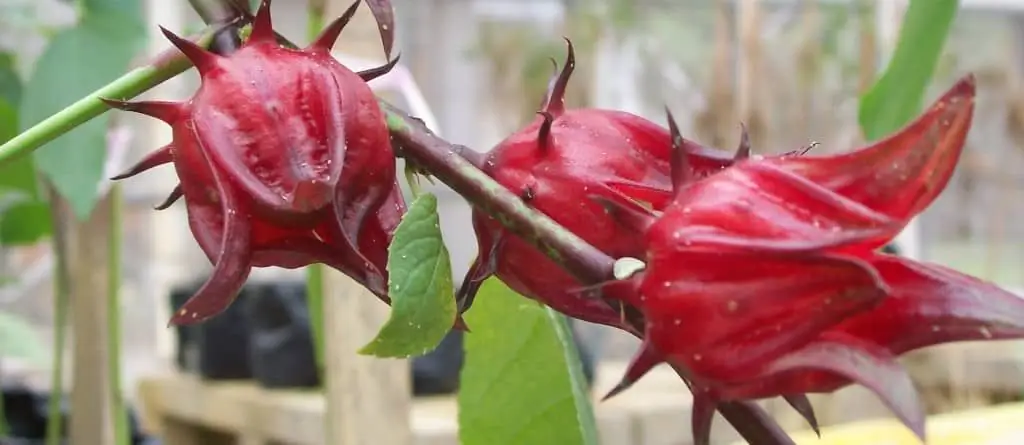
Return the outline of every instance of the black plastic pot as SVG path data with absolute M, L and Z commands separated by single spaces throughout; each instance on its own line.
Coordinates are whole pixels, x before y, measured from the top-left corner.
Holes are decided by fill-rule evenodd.
M 463 346 L 464 333 L 460 331 L 451 331 L 442 341 L 436 349 L 427 354 L 414 358 L 412 362 L 413 384 L 413 393 L 417 396 L 452 394 L 458 391 L 460 373 L 465 357 Z M 589 342 L 584 341 L 574 332 L 574 339 L 579 352 L 583 371 L 588 387 L 593 383 L 596 368 L 594 351 Z
M 246 319 L 250 329 L 249 355 L 254 377 L 261 386 L 269 388 L 306 388 L 319 386 L 320 382 L 315 360 L 314 346 L 312 337 L 305 283 L 301 282 L 254 283 L 245 299 Z
M 178 365 L 183 370 L 196 373 L 207 380 L 227 380 L 250 379 L 253 375 L 248 350 L 250 339 L 249 325 L 241 304 L 232 304 L 222 313 L 202 323 L 181 326 L 177 326 L 178 348 L 176 355 Z M 177 310 L 199 287 L 203 283 L 197 282 L 189 285 L 173 289 L 171 293 L 171 311 Z M 243 301 L 250 290 L 248 286 L 243 289 L 238 298 Z
M 305 285 L 302 281 L 248 283 L 243 289 L 236 303 L 223 313 L 200 324 L 177 327 L 179 340 L 178 363 L 183 369 L 198 373 L 207 379 L 216 380 L 252 378 L 266 388 L 308 388 L 320 385 L 315 359 Z M 411 359 L 413 395 L 427 395 L 450 394 L 457 391 L 460 372 L 464 357 L 462 332 L 452 330 L 431 353 Z M 575 338 L 588 384 L 592 383 L 595 371 L 594 349 L 576 334 Z M 172 295 L 172 303 L 176 309 L 198 288 L 197 284 L 176 290 Z
M 41 445 L 45 444 L 46 426 L 49 418 L 48 405 L 50 393 L 35 391 L 30 388 L 19 385 L 3 386 L 0 390 L 3 401 L 5 419 L 9 430 L 9 437 L 0 437 L 0 445 Z M 128 411 L 128 427 L 132 445 L 158 445 L 159 441 L 143 433 L 135 411 L 129 406 Z M 68 421 L 71 415 L 69 402 L 66 397 L 61 397 L 61 417 L 64 424 L 62 431 L 66 434 L 68 430 Z M 66 441 L 61 443 L 67 445 Z
M 411 364 L 413 394 L 417 396 L 451 394 L 457 391 L 459 384 L 459 377 L 464 358 L 463 342 L 464 332 L 453 330 L 443 339 L 436 349 L 427 354 L 413 358 Z
M 27 387 L 19 385 L 12 385 L 2 387 L 3 408 L 9 435 L 12 439 L 40 439 L 45 437 L 48 414 L 47 409 L 47 403 L 48 397 Z M 65 415 L 68 407 L 63 406 Z

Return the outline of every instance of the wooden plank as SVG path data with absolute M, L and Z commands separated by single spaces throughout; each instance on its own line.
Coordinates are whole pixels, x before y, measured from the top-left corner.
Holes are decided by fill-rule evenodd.
M 387 318 L 389 308 L 352 279 L 336 271 L 327 270 L 324 279 L 325 380 L 326 412 L 323 417 L 325 437 L 331 445 L 411 445 L 412 439 L 409 416 L 411 401 L 411 380 L 409 364 L 406 360 L 380 359 L 356 355 L 357 349 L 370 341 Z M 376 24 L 365 4 L 347 26 L 342 37 L 345 45 L 336 45 L 338 49 L 354 56 L 383 61 L 383 52 Z M 327 22 L 339 16 L 351 5 L 351 0 L 329 0 L 325 13 Z
M 1019 444 L 1024 436 L 1024 424 L 1020 423 L 1024 416 L 1024 403 L 1013 403 L 991 407 L 954 413 L 943 414 L 929 417 L 926 432 L 929 445 L 1002 445 Z M 861 445 L 917 445 L 921 442 L 907 429 L 894 419 L 880 419 L 853 423 L 832 427 L 822 428 L 820 440 L 812 431 L 802 431 L 792 435 L 797 444 L 832 445 L 856 444 Z
M 144 426 L 161 436 L 166 419 L 191 426 L 191 431 L 217 430 L 240 436 L 245 434 L 265 440 L 300 445 L 324 445 L 325 405 L 323 395 L 314 391 L 265 390 L 250 382 L 204 382 L 194 376 L 174 374 L 164 377 L 144 380 L 139 389 L 144 419 L 157 419 Z M 613 386 L 625 368 L 626 363 L 601 363 L 599 367 L 593 393 L 601 443 L 607 445 L 677 445 L 691 443 L 690 417 L 691 402 L 689 392 L 668 367 L 658 367 L 628 391 L 606 402 L 599 402 L 600 397 Z M 415 445 L 457 445 L 457 409 L 455 397 L 415 398 L 408 413 Z M 854 386 L 829 395 L 811 395 L 822 425 L 829 425 L 889 417 L 890 413 L 870 391 Z M 781 400 L 765 401 L 765 407 L 787 430 L 804 431 L 807 423 Z M 713 434 L 714 443 L 728 443 L 739 438 L 726 422 L 716 418 Z M 204 445 L 208 442 L 174 442 L 175 445 Z
M 374 445 L 378 444 L 401 445 L 411 444 L 412 436 L 409 424 L 409 412 L 411 401 L 410 369 L 407 360 L 382 359 L 357 355 L 356 350 L 371 340 L 387 317 L 388 307 L 348 277 L 334 271 L 326 271 L 325 276 L 325 298 L 324 302 L 326 398 L 326 433 L 331 445 Z
M 86 221 L 77 221 L 67 202 L 53 193 L 51 198 L 55 228 L 59 233 L 56 238 L 59 248 L 63 250 L 66 263 L 63 268 L 69 288 L 70 336 L 73 342 L 73 367 L 71 397 L 71 418 L 68 432 L 72 444 L 114 444 L 113 419 L 112 415 L 113 393 L 109 380 L 109 335 L 107 315 L 108 275 L 108 231 L 111 202 L 109 195 L 101 200 Z
M 141 380 L 139 393 L 143 418 L 148 420 L 146 427 L 161 437 L 169 419 L 172 424 L 184 423 L 196 430 L 214 430 L 228 432 L 239 436 L 246 434 L 267 440 L 299 445 L 325 445 L 325 406 L 323 395 L 314 391 L 267 390 L 259 388 L 254 382 L 204 382 L 195 376 L 178 373 Z M 689 393 L 669 368 L 657 368 L 629 391 L 606 402 L 598 402 L 601 396 L 616 383 L 626 363 L 602 364 L 593 393 L 601 443 L 608 445 L 639 445 L 644 437 L 665 437 L 665 425 L 681 426 L 674 439 L 688 438 L 690 400 Z M 455 396 L 415 398 L 407 412 L 410 427 L 411 443 L 418 445 L 458 445 L 457 406 Z M 392 429 L 401 426 L 396 422 L 385 427 Z M 180 445 L 193 445 L 193 442 L 181 442 Z

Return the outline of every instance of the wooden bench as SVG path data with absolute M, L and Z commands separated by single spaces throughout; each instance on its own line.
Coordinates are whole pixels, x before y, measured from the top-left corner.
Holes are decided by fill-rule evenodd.
M 929 416 L 926 434 L 929 445 L 1019 445 L 1024 443 L 1024 403 L 1008 404 L 959 412 Z M 919 440 L 907 429 L 893 419 L 876 419 L 823 428 L 820 440 L 812 431 L 804 431 L 791 435 L 798 445 L 844 445 L 848 444 L 867 445 L 920 445 Z M 745 442 L 736 442 L 731 445 L 743 445 Z
M 191 375 L 171 374 L 141 380 L 138 399 L 146 429 L 164 436 L 166 445 L 272 444 L 311 445 L 324 443 L 324 399 L 320 393 L 311 391 L 264 390 L 251 382 L 204 382 Z M 607 445 L 685 445 L 690 443 L 690 394 L 668 367 L 658 367 L 628 391 L 606 402 L 596 402 L 622 376 L 626 363 L 614 362 L 600 364 L 595 385 L 595 407 L 601 441 Z M 1024 365 L 1016 352 L 1021 343 L 952 345 L 909 356 L 905 362 L 927 399 L 931 388 L 955 385 L 981 392 L 1014 388 L 1024 377 Z M 417 445 L 458 445 L 455 397 L 416 398 L 413 402 L 410 422 Z M 889 411 L 868 391 L 859 387 L 850 387 L 829 395 L 811 395 L 821 425 L 830 425 L 889 417 Z M 807 424 L 781 400 L 769 400 L 762 404 L 786 430 L 803 431 Z M 715 444 L 727 444 L 740 438 L 724 420 L 716 417 L 712 437 Z M 962 365 L 966 369 L 967 381 L 950 382 L 949 363 Z M 928 403 L 933 407 L 942 403 Z
M 162 437 L 165 445 L 218 445 L 225 444 L 268 445 L 272 444 L 307 445 L 324 444 L 324 399 L 318 391 L 265 390 L 250 381 L 227 382 L 205 382 L 192 375 L 169 374 L 142 380 L 139 386 L 138 399 L 145 428 Z M 608 401 L 595 404 L 600 437 L 604 445 L 677 445 L 689 443 L 690 394 L 669 368 L 658 368 L 629 391 Z M 411 423 L 416 445 L 458 445 L 455 397 L 416 398 L 412 405 Z M 595 401 L 612 386 L 623 370 L 624 363 L 601 365 L 595 389 Z

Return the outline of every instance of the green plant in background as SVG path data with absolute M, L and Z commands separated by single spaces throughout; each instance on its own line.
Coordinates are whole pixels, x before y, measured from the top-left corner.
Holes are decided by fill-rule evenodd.
M 35 328 L 24 319 L 12 313 L 0 309 L 0 382 L 4 374 L 3 364 L 6 359 L 18 359 L 36 365 L 46 364 L 45 346 Z M 0 222 L 2 222 L 6 214 L 15 206 L 27 200 L 28 196 L 19 191 L 0 190 Z M 0 439 L 8 434 L 2 397 L 0 399 Z M 0 290 L 16 281 L 12 276 L 3 275 L 4 271 L 0 270 Z M 3 255 L 3 245 L 0 243 L 0 255 Z
M 18 134 L 18 129 L 27 130 L 123 72 L 145 43 L 144 19 L 140 2 L 135 0 L 81 0 L 74 3 L 79 16 L 73 26 L 55 31 L 32 70 L 32 74 L 23 85 L 14 68 L 15 55 L 0 54 L 0 141 L 6 141 Z M 40 185 L 48 183 L 65 199 L 78 217 L 84 219 L 90 214 L 97 200 L 107 152 L 107 136 L 109 117 L 103 116 L 70 130 L 30 156 L 21 156 L 0 166 L 0 189 L 17 190 L 29 198 L 11 208 L 0 223 L 0 243 L 7 245 L 31 244 L 44 239 L 51 234 L 52 229 L 49 198 Z M 111 284 L 108 298 L 110 345 L 110 380 L 113 393 L 116 444 L 130 444 L 126 414 L 120 390 L 120 333 L 118 284 Z M 68 283 L 62 283 L 66 274 L 60 242 L 54 244 L 57 257 L 54 317 L 54 336 L 51 386 L 54 394 L 62 394 L 63 353 L 67 331 L 67 301 Z M 110 283 L 120 283 L 120 191 L 114 188 L 113 223 L 110 240 Z M 47 444 L 58 444 L 62 437 L 60 397 L 52 397 L 50 402 Z M 75 73 L 74 81 L 69 81 L 66 73 Z
M 911 0 L 902 22 L 896 47 L 884 72 L 874 85 L 861 98 L 859 113 L 860 124 L 866 138 L 873 141 L 906 125 L 922 108 L 926 92 L 933 76 L 951 27 L 960 5 L 959 0 Z

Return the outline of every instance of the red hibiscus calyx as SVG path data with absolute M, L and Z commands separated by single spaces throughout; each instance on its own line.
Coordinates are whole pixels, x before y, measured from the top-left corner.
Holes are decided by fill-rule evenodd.
M 668 362 L 683 370 L 701 407 L 695 407 L 694 428 L 699 443 L 705 443 L 713 405 L 724 400 L 745 400 L 833 391 L 854 382 L 874 391 L 902 422 L 924 439 L 924 413 L 910 378 L 895 357 L 913 349 L 963 340 L 1024 338 L 1024 299 L 994 285 L 938 265 L 880 253 L 876 249 L 892 240 L 912 218 L 931 204 L 948 182 L 963 149 L 974 110 L 975 79 L 969 75 L 958 82 L 914 122 L 886 139 L 850 152 L 823 156 L 788 156 L 743 160 L 713 175 L 697 180 L 690 179 L 681 144 L 674 144 L 671 203 L 660 211 L 620 198 L 596 197 L 624 224 L 645 234 L 644 268 L 635 267 L 630 277 L 603 285 L 605 297 L 622 298 L 642 312 L 646 321 L 643 347 L 616 391 L 626 388 L 659 362 Z
M 564 98 L 575 64 L 572 42 L 567 39 L 567 54 L 564 66 L 552 77 L 538 116 L 529 125 L 502 141 L 481 160 L 476 162 L 484 172 L 521 197 L 525 203 L 547 215 L 602 251 L 614 256 L 639 256 L 643 251 L 641 234 L 629 235 L 622 224 L 607 214 L 601 205 L 585 199 L 589 195 L 625 196 L 650 203 L 658 208 L 668 202 L 659 194 L 648 190 L 669 189 L 671 137 L 663 127 L 630 113 L 592 108 L 566 109 Z M 474 210 L 473 221 L 480 253 L 464 280 L 459 297 L 461 310 L 468 310 L 479 284 L 494 274 L 517 292 L 542 302 L 570 316 L 591 322 L 633 330 L 623 322 L 623 310 L 596 300 L 582 297 L 572 290 L 580 286 L 579 282 L 531 244 L 507 231 L 497 220 L 478 210 Z M 749 154 L 749 143 L 744 136 L 737 156 L 687 141 L 685 147 L 693 175 L 701 177 L 716 172 Z
M 386 260 L 391 236 L 406 208 L 396 179 L 394 157 L 383 113 L 366 81 L 390 71 L 398 58 L 381 67 L 356 74 L 331 57 L 331 48 L 360 5 L 358 0 L 303 50 L 280 46 L 272 25 L 269 0 L 264 0 L 254 18 L 250 36 L 238 50 L 226 55 L 214 54 L 164 29 L 164 34 L 194 65 L 203 79 L 199 90 L 184 103 L 106 101 L 110 106 L 159 118 L 173 128 L 173 141 L 114 179 L 128 178 L 163 164 L 173 163 L 180 182 L 158 209 L 164 209 L 184 197 L 191 232 L 215 268 L 208 281 L 172 317 L 173 324 L 200 322 L 221 312 L 233 301 L 253 266 L 296 268 L 320 262 L 344 272 L 388 303 Z

